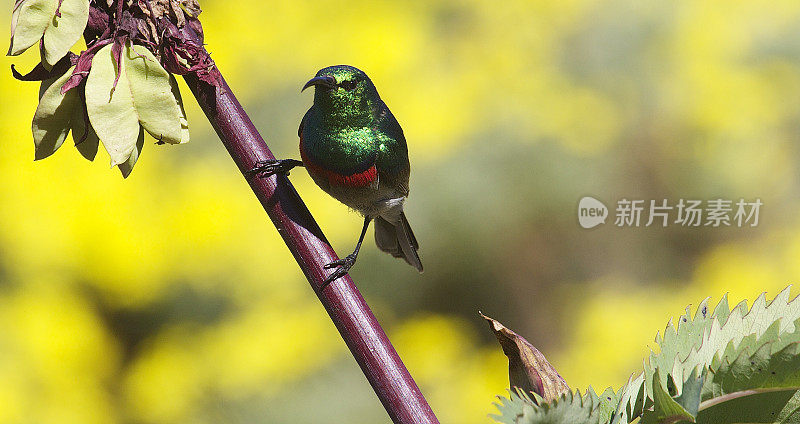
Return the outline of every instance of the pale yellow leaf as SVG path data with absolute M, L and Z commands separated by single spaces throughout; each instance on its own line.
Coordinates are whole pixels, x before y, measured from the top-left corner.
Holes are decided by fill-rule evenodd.
M 53 65 L 66 55 L 69 50 L 78 42 L 83 33 L 88 21 L 89 5 L 89 0 L 62 0 L 59 11 L 61 16 L 53 18 L 52 22 L 44 32 L 43 43 L 44 52 L 43 57 L 43 62 L 51 66 Z
M 75 89 L 69 91 L 65 94 L 61 94 L 61 88 L 66 81 L 71 76 L 73 67 L 62 75 L 42 82 L 40 90 L 40 99 L 32 123 L 32 129 L 35 146 L 35 161 L 51 156 L 63 143 L 71 128 L 70 124 L 75 110 L 80 108 L 80 99 Z
M 159 63 L 152 53 L 144 47 L 127 43 L 123 51 L 123 60 L 131 96 L 142 127 L 156 139 L 167 143 L 176 144 L 182 142 L 182 113 L 173 92 L 170 80 L 170 75 Z
M 138 160 L 141 154 L 142 149 L 144 144 L 144 130 L 140 128 L 140 130 L 136 145 L 128 160 L 118 165 L 123 177 L 123 178 L 127 178 L 131 173 L 135 164 Z
M 11 55 L 19 55 L 41 39 L 50 24 L 51 24 L 58 6 L 58 0 L 25 0 L 14 13 L 12 24 L 12 39 L 8 54 Z
M 128 160 L 135 148 L 139 133 L 139 122 L 124 65 L 122 66 L 116 88 L 112 88 L 118 70 L 111 51 L 111 44 L 102 48 L 94 57 L 91 70 L 86 83 L 86 101 L 90 122 L 111 158 L 111 166 L 118 165 Z

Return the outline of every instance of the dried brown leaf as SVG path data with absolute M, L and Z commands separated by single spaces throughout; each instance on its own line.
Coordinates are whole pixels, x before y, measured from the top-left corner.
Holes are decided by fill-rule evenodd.
M 183 9 L 189 16 L 193 18 L 197 18 L 201 12 L 200 6 L 197 0 L 181 0 L 180 2 Z
M 183 27 L 186 23 L 186 17 L 194 19 L 200 14 L 201 10 L 199 5 L 196 0 L 149 0 L 149 7 L 147 4 L 148 0 L 138 0 L 139 7 L 146 16 L 150 16 L 152 10 L 152 20 L 157 20 L 161 18 L 166 18 L 171 20 L 179 27 Z
M 547 401 L 551 401 L 571 391 L 566 382 L 546 359 L 544 355 L 526 340 L 513 331 L 507 328 L 498 321 L 482 314 L 480 315 L 486 320 L 497 338 L 505 354 L 509 359 L 509 378 L 511 390 L 517 387 L 527 392 L 535 392 Z

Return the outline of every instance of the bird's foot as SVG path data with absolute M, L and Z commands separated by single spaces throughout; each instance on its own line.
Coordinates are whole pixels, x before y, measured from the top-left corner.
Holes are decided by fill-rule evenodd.
M 275 174 L 281 174 L 288 175 L 290 170 L 297 166 L 304 166 L 301 161 L 293 159 L 284 159 L 280 160 L 273 159 L 269 160 L 261 160 L 257 161 L 255 166 L 244 173 L 249 178 L 257 175 L 259 178 L 265 178 Z
M 352 268 L 356 261 L 356 254 L 350 254 L 343 258 L 329 263 L 324 266 L 325 270 L 326 269 L 336 268 L 336 270 L 328 276 L 324 282 L 323 287 L 342 276 L 348 273 L 351 268 Z

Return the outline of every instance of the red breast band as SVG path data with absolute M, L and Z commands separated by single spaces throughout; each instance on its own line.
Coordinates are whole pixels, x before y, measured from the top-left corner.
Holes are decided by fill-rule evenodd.
M 374 164 L 363 172 L 347 175 L 343 175 L 331 170 L 326 169 L 312 162 L 304 150 L 301 141 L 300 150 L 301 158 L 307 170 L 311 175 L 326 178 L 330 185 L 353 187 L 365 187 L 369 186 L 375 182 L 377 178 L 377 170 Z

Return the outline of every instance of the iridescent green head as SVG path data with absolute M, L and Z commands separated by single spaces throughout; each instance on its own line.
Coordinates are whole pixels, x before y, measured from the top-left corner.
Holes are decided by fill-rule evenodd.
M 354 67 L 346 65 L 337 65 L 324 68 L 318 71 L 315 77 L 308 81 L 303 88 L 303 90 L 313 85 L 315 88 L 314 105 L 319 108 L 325 117 L 336 123 L 347 125 L 365 124 L 373 117 L 381 103 L 380 98 L 374 85 L 368 76 L 362 71 Z

